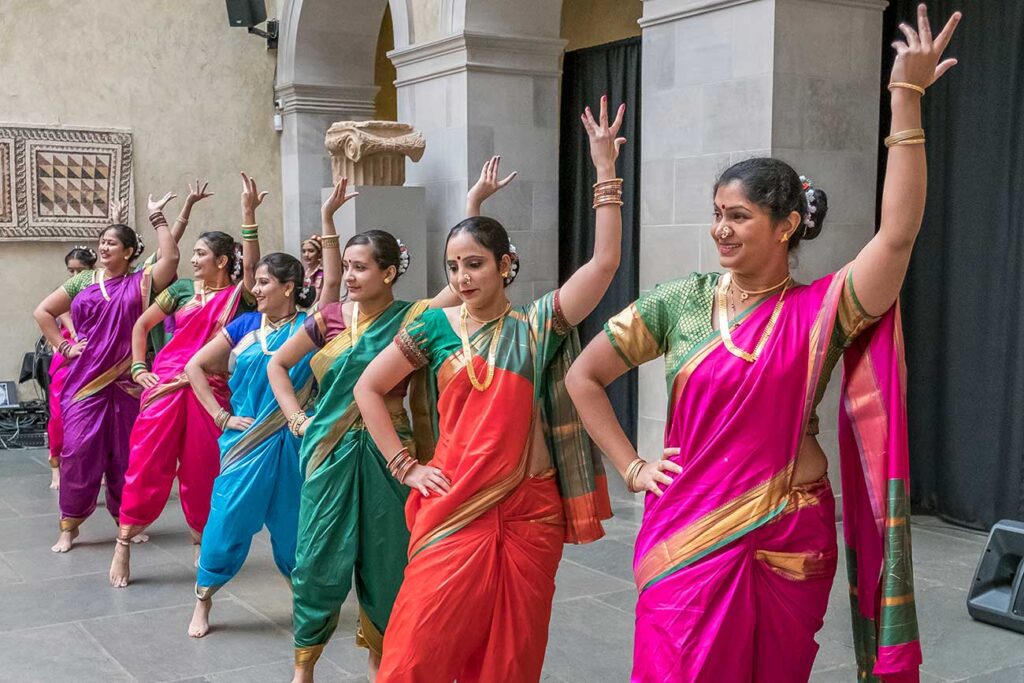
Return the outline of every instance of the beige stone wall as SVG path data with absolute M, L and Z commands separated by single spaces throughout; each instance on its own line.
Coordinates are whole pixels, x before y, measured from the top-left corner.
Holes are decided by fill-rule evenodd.
M 641 35 L 641 31 L 638 22 L 642 14 L 642 0 L 562 0 L 562 13 L 561 36 L 568 41 L 566 51 L 572 51 Z
M 272 126 L 275 53 L 266 51 L 264 41 L 228 25 L 224 3 L 207 0 L 176 0 L 170 3 L 153 0 L 92 0 L 83 3 L 60 0 L 5 0 L 0 18 L 0 121 L 7 123 L 121 128 L 134 132 L 135 225 L 146 220 L 146 196 L 173 189 L 179 196 L 168 211 L 173 216 L 187 192 L 186 183 L 197 175 L 208 178 L 216 196 L 198 205 L 182 244 L 183 252 L 190 252 L 195 236 L 204 229 L 223 229 L 238 234 L 238 170 L 247 169 L 270 194 L 261 211 L 265 251 L 280 250 L 281 190 L 278 135 Z M 70 243 L 0 243 L 0 267 L 6 292 L 0 299 L 0 380 L 15 377 L 23 351 L 30 350 L 39 333 L 30 314 L 36 303 L 61 283 L 65 274 L 62 259 Z M 148 225 L 143 233 L 148 249 L 156 244 Z M 270 1 L 267 13 L 275 15 L 277 3 Z M 181 273 L 189 272 L 186 255 Z

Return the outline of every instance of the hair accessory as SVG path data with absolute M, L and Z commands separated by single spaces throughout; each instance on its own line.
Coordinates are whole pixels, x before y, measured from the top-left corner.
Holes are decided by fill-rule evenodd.
M 801 174 L 800 179 L 805 196 L 808 209 L 804 216 L 804 235 L 809 228 L 814 228 L 816 224 L 812 217 L 817 212 L 816 199 L 816 189 L 812 181 L 807 177 Z
M 516 246 L 510 241 L 509 244 L 509 253 L 511 260 L 510 273 L 506 279 L 507 283 L 511 283 L 517 276 L 520 264 L 518 253 Z
M 304 244 L 308 242 L 321 254 L 323 249 L 322 237 L 318 234 L 313 234 L 302 243 Z
M 243 250 L 242 245 L 236 242 L 233 249 L 234 253 L 234 262 L 230 276 L 232 281 L 236 282 L 240 280 L 242 276 L 242 270 Z
M 411 255 L 406 245 L 400 238 L 396 238 L 399 251 L 399 264 L 397 270 L 398 275 L 404 274 L 409 268 L 411 260 Z
M 132 257 L 137 257 L 144 252 L 145 246 L 142 239 L 140 233 L 133 231 L 135 235 L 137 244 L 137 252 Z

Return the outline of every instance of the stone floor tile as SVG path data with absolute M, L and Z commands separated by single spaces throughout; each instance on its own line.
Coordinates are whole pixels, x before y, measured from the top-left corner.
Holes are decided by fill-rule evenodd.
M 192 604 L 84 621 L 82 625 L 129 673 L 141 681 L 160 682 L 230 671 L 289 659 L 293 653 L 287 634 L 259 615 L 255 614 L 232 599 L 215 597 L 211 617 L 211 631 L 205 638 L 195 639 L 187 637 L 187 629 L 192 613 Z M 138 643 L 146 643 L 144 653 L 139 650 Z
M 567 545 L 564 550 L 563 557 L 585 567 L 628 582 L 633 582 L 632 562 L 633 550 L 633 544 L 611 539 L 602 539 L 594 543 L 583 545 Z
M 192 582 L 175 579 L 177 567 L 173 565 L 160 565 L 146 569 L 151 578 L 136 583 L 126 589 L 110 588 L 106 575 L 97 574 L 44 581 L 28 581 L 0 586 L 0 632 L 71 622 L 170 606 L 191 604 L 194 599 Z
M 545 659 L 544 672 L 568 681 L 627 681 L 631 670 L 634 620 L 630 615 L 590 598 L 581 599 L 558 603 L 554 606 L 549 632 L 549 642 Z
M 292 679 L 294 668 L 294 662 L 293 658 L 235 670 L 206 675 L 205 680 L 211 683 L 284 683 Z M 355 677 L 342 672 L 330 662 L 322 660 L 317 663 L 315 671 L 317 683 L 348 683 L 356 681 L 361 681 L 365 683 L 365 676 Z
M 74 681 L 78 683 L 112 683 L 134 680 L 128 672 L 122 667 L 76 624 L 62 624 L 42 628 L 28 629 L 0 634 L 0 683 L 16 683 L 54 681 Z
M 556 578 L 556 590 L 554 598 L 556 602 L 580 597 L 619 592 L 628 589 L 635 594 L 632 582 L 611 576 L 605 573 L 588 568 L 570 560 L 563 559 L 559 566 Z

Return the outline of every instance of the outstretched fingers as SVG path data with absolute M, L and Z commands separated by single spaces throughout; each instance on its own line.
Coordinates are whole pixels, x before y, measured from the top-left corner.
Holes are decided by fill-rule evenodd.
M 947 48 L 963 15 L 958 11 L 953 13 L 938 36 L 934 40 L 934 44 L 942 53 Z

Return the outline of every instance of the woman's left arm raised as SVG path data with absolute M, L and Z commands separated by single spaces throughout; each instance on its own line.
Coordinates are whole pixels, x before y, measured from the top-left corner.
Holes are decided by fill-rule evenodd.
M 619 266 L 621 253 L 621 236 L 622 230 L 621 201 L 600 203 L 596 201 L 596 224 L 594 252 L 590 260 L 578 269 L 561 287 L 559 301 L 563 315 L 568 323 L 574 326 L 580 323 L 595 309 L 607 290 Z M 618 137 L 625 113 L 625 104 L 620 105 L 614 121 L 609 124 L 607 96 L 602 96 L 599 119 L 595 121 L 589 106 L 582 115 L 581 119 L 589 137 L 591 156 L 597 172 L 598 185 L 616 179 L 616 162 L 621 145 L 626 142 L 625 138 Z M 612 186 L 609 193 L 614 195 L 616 188 Z
M 916 31 L 904 22 L 899 27 L 907 40 L 892 43 L 897 53 L 890 80 L 892 119 L 887 166 L 883 189 L 881 218 L 878 232 L 862 250 L 853 263 L 852 276 L 854 290 L 864 311 L 871 315 L 881 315 L 894 304 L 903 285 L 914 243 L 920 229 L 924 213 L 927 183 L 927 165 L 921 121 L 921 93 L 915 88 L 926 89 L 957 63 L 956 59 L 940 60 L 961 18 L 961 12 L 955 12 L 938 35 L 933 38 L 926 7 L 922 3 L 918 8 L 918 26 Z

